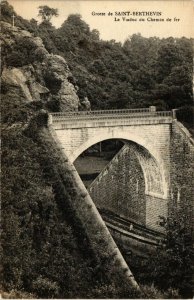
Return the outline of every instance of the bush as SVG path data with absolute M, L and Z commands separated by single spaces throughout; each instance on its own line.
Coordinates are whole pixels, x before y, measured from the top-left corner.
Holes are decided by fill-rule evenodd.
M 11 52 L 11 53 L 8 54 L 6 59 L 7 63 L 8 66 L 17 67 L 21 67 L 32 63 L 36 60 L 37 56 L 35 55 L 35 51 L 37 47 L 31 39 L 30 37 L 21 37 L 16 40 L 16 41 Z
M 182 297 L 179 294 L 178 290 L 170 288 L 166 291 L 165 292 L 160 290 L 152 284 L 151 286 L 149 285 L 142 285 L 140 286 L 142 293 L 142 297 L 148 299 L 179 299 Z
M 3 299 L 36 299 L 37 297 L 37 295 L 30 293 L 28 293 L 24 291 L 19 291 L 14 289 L 9 292 L 0 291 L 0 293 Z
M 43 61 L 47 54 L 47 52 L 44 48 L 40 48 L 40 47 L 36 49 L 34 53 L 34 57 L 36 61 L 41 62 Z
M 37 294 L 39 297 L 46 298 L 52 298 L 59 297 L 59 287 L 57 283 L 52 281 L 47 278 L 44 278 L 41 274 L 37 279 L 33 281 L 32 286 L 33 292 Z

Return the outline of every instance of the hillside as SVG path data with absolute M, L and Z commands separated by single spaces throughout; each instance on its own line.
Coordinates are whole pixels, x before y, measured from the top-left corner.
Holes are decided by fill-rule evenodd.
M 14 12 L 16 16 L 15 21 L 16 26 L 29 31 L 33 35 L 41 37 L 48 53 L 52 53 L 62 56 L 67 62 L 72 74 L 67 79 L 75 85 L 80 101 L 79 109 L 85 109 L 85 96 L 90 101 L 92 109 L 103 109 L 147 107 L 154 104 L 158 110 L 180 109 L 179 118 L 190 130 L 193 126 L 193 39 L 183 38 L 161 38 L 155 37 L 145 38 L 138 33 L 131 36 L 127 37 L 123 45 L 115 40 L 107 41 L 100 40 L 100 33 L 96 30 L 90 30 L 88 24 L 84 21 L 80 15 L 70 15 L 59 28 L 55 28 L 50 21 L 45 20 L 39 24 L 33 19 L 29 21 L 23 19 Z M 12 22 L 13 8 L 8 5 L 3 0 L 2 13 L 2 20 L 10 23 Z M 58 103 L 52 103 L 51 110 L 60 110 Z M 15 55 L 10 53 L 9 56 Z M 13 57 L 12 61 L 16 59 Z
M 2 150 L 2 245 L 1 251 L 2 261 L 2 277 L 1 291 L 4 298 L 84 298 L 119 297 L 126 298 L 133 294 L 130 286 L 119 286 L 115 275 L 110 276 L 108 263 L 110 259 L 102 261 L 95 250 L 96 246 L 88 237 L 76 213 L 71 204 L 76 196 L 82 202 L 81 195 L 75 196 L 76 184 L 70 171 L 65 167 L 61 170 L 61 158 L 51 140 L 47 126 L 48 110 L 64 111 L 77 110 L 80 105 L 79 98 L 76 93 L 77 88 L 72 83 L 72 75 L 64 58 L 58 55 L 50 53 L 45 48 L 41 38 L 19 27 L 14 27 L 2 20 L 1 24 L 2 32 L 2 134 L 3 145 Z M 103 249 L 103 256 L 108 257 L 107 253 Z
M 2 270 L 3 276 L 1 289 L 5 298 L 127 298 L 135 296 L 128 286 L 118 286 L 111 278 L 108 264 L 99 260 L 92 249 L 96 246 L 91 244 L 70 204 L 73 196 L 69 191 L 71 187 L 76 188 L 75 182 L 67 169 L 61 176 L 61 167 L 56 149 L 48 143 L 43 143 L 47 136 L 41 133 L 47 132 L 47 119 L 49 111 L 70 111 L 86 109 L 85 96 L 89 99 L 92 109 L 142 107 L 155 104 L 160 109 L 183 107 L 185 122 L 192 126 L 192 89 L 191 68 L 192 52 L 191 41 L 187 39 L 162 39 L 154 38 L 146 39 L 136 34 L 122 45 L 113 41 L 101 41 L 96 30 L 91 31 L 86 23 L 78 15 L 70 16 L 59 29 L 54 28 L 50 22 L 42 22 L 39 26 L 34 20 L 28 21 L 18 16 L 6 1 L 1 1 L 2 12 L 2 67 L 1 71 L 2 89 L 2 200 Z M 144 297 L 161 297 L 156 291 L 148 288 Z M 17 16 L 15 28 L 11 24 L 11 17 L 13 13 Z
M 90 282 L 91 275 L 89 271 L 91 263 L 90 258 L 86 259 L 84 253 L 85 245 L 79 243 L 79 233 L 75 234 L 67 204 L 66 209 L 62 211 L 60 205 L 57 201 L 53 181 L 59 180 L 42 166 L 52 154 L 36 140 L 37 127 L 33 128 L 30 136 L 27 130 L 30 120 L 44 107 L 48 107 L 54 103 L 59 103 L 59 96 L 61 109 L 77 109 L 79 100 L 74 87 L 67 79 L 71 74 L 65 61 L 62 57 L 52 55 L 45 49 L 41 39 L 33 36 L 28 32 L 12 26 L 6 22 L 2 22 L 2 42 L 3 55 L 2 82 L 2 137 L 3 141 L 2 158 L 2 209 L 3 213 L 2 222 L 3 232 L 2 236 L 3 266 L 3 275 L 2 290 L 8 292 L 8 297 L 14 298 L 29 297 L 62 297 L 67 298 L 84 296 L 84 290 Z M 50 75 L 53 83 L 49 82 Z M 81 276 L 82 283 L 78 282 Z
M 157 37 L 144 38 L 139 34 L 134 34 L 126 39 L 123 45 L 113 40 L 109 41 L 104 41 L 100 39 L 100 33 L 96 30 L 90 30 L 88 24 L 84 21 L 80 15 L 70 15 L 58 29 L 53 26 L 50 21 L 44 21 L 38 25 L 34 18 L 29 22 L 16 15 L 15 22 L 21 28 L 26 29 L 35 35 L 41 37 L 48 52 L 62 55 L 67 62 L 73 75 L 70 80 L 77 85 L 78 92 L 81 103 L 87 96 L 91 104 L 93 109 L 146 107 L 150 105 L 155 105 L 160 109 L 169 109 L 192 105 L 193 97 L 192 85 L 193 77 L 193 40 L 184 37 L 180 38 L 176 38 L 170 37 L 161 39 Z M 11 17 L 13 13 L 13 9 L 9 7 L 2 10 L 3 15 L 2 20 L 11 23 Z

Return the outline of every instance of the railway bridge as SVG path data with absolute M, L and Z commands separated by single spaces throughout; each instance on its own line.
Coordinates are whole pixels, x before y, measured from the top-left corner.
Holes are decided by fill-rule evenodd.
M 51 113 L 49 116 L 49 123 L 55 131 L 57 137 L 64 152 L 72 163 L 78 158 L 80 154 L 93 145 L 102 141 L 110 139 L 118 139 L 124 141 L 124 146 L 108 165 L 99 175 L 91 185 L 88 190 L 96 206 L 101 210 L 107 210 L 121 218 L 134 222 L 148 229 L 159 233 L 164 233 L 165 229 L 160 222 L 166 220 L 169 212 L 169 201 L 172 200 L 177 204 L 186 202 L 191 210 L 193 189 L 192 186 L 192 172 L 185 167 L 185 163 L 190 164 L 194 149 L 192 140 L 188 132 L 176 119 L 175 111 L 156 111 L 156 107 L 152 106 L 148 108 L 116 110 L 92 111 L 71 112 L 63 113 Z M 186 172 L 189 177 L 189 182 L 185 182 Z M 188 219 L 191 220 L 191 214 Z

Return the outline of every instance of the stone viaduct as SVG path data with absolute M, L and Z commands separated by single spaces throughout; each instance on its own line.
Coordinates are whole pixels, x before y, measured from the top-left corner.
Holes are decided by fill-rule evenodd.
M 155 107 L 151 106 L 150 108 L 143 109 L 71 112 L 65 113 L 53 113 L 49 115 L 49 123 L 53 127 L 62 147 L 64 152 L 72 163 L 77 159 L 80 154 L 91 146 L 102 141 L 110 139 L 118 139 L 123 141 L 125 145 L 96 179 L 89 188 L 89 192 L 94 202 L 98 207 L 107 209 L 125 218 L 131 219 L 157 232 L 163 232 L 164 228 L 160 226 L 159 218 L 167 218 L 169 211 L 169 201 L 173 199 L 174 203 L 187 203 L 186 208 L 189 222 L 191 223 L 193 207 L 193 184 L 192 159 L 194 152 L 193 142 L 188 131 L 176 120 L 175 111 L 156 111 Z M 134 166 L 134 161 L 138 162 L 139 167 Z M 116 191 L 117 191 L 117 200 L 114 198 Z M 129 161 L 133 158 L 133 162 Z M 130 188 L 132 189 L 131 195 Z

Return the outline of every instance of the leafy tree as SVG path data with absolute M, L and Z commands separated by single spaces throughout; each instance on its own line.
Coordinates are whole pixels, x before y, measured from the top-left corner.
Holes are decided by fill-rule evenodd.
M 42 6 L 39 6 L 39 12 L 38 17 L 39 15 L 42 19 L 42 21 L 47 21 L 51 22 L 50 21 L 53 16 L 56 17 L 60 14 L 58 14 L 58 9 L 51 8 L 46 5 Z
M 176 204 L 172 204 L 171 211 L 168 219 L 166 224 L 167 234 L 167 239 L 163 249 L 158 253 L 159 255 L 157 259 L 158 266 L 154 270 L 154 274 L 156 283 L 163 289 L 171 287 L 175 288 L 180 290 L 181 295 L 188 297 L 192 297 L 192 249 L 191 234 L 188 222 L 187 221 L 187 216 L 183 210 L 182 205 Z
M 1 7 L 1 11 L 2 21 L 8 22 L 11 23 L 12 21 L 12 17 L 14 13 L 15 16 L 15 13 L 13 7 L 14 6 L 11 6 L 6 0 L 2 0 L 4 1 L 1 1 L 0 5 Z
M 192 251 L 191 226 L 188 221 L 188 215 L 182 205 L 180 205 L 171 200 L 170 207 L 170 212 L 168 217 L 163 224 L 165 227 L 167 232 L 166 239 L 162 242 L 156 252 L 151 257 L 146 260 L 138 261 L 138 259 L 130 258 L 128 262 L 130 265 L 134 275 L 140 284 L 152 285 L 156 286 L 159 290 L 169 292 L 167 291 L 177 293 L 180 297 L 192 299 L 192 273 L 193 275 L 192 264 L 193 253 Z
M 166 77 L 170 75 L 171 72 L 173 67 L 181 65 L 183 61 L 183 57 L 180 54 L 179 48 L 177 44 L 175 39 L 171 38 L 165 41 L 165 39 L 158 51 L 157 66 L 157 79 L 160 84 Z

